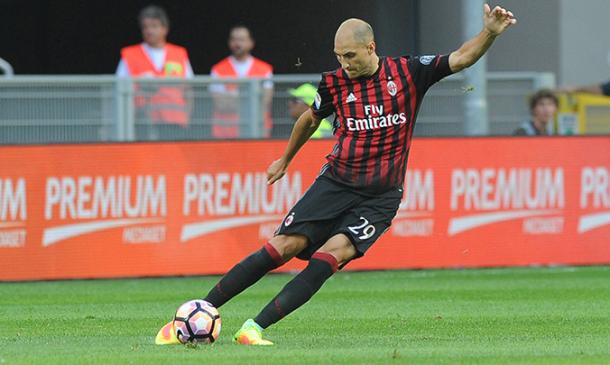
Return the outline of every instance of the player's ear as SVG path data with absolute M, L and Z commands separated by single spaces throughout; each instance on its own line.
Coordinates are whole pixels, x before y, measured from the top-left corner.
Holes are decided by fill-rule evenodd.
M 376 46 L 375 42 L 373 41 L 372 41 L 368 44 L 367 48 L 368 54 L 371 55 L 375 52 Z

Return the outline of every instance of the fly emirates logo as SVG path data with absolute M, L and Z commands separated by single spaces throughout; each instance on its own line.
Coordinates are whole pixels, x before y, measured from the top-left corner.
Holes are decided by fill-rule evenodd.
M 610 169 L 607 167 L 586 167 L 581 170 L 580 199 L 580 208 L 589 210 L 592 209 L 596 211 L 586 214 L 579 217 L 578 232 L 583 233 L 606 226 L 610 225 Z
M 25 246 L 27 213 L 26 200 L 26 180 L 22 178 L 13 179 L 9 178 L 0 178 L 0 248 L 13 248 Z
M 563 210 L 565 203 L 564 172 L 562 168 L 542 168 L 513 168 L 453 169 L 451 179 L 451 211 L 460 211 L 468 214 L 457 217 L 451 218 L 448 230 L 449 235 L 454 235 L 466 231 L 492 224 L 519 219 L 523 219 L 522 226 L 523 232 L 527 234 L 558 234 L 563 232 L 564 223 Z
M 353 131 L 370 130 L 393 127 L 398 125 L 405 124 L 407 120 L 405 113 L 394 114 L 390 113 L 384 116 L 384 109 L 383 105 L 364 105 L 364 109 L 366 117 L 367 118 L 359 119 L 348 117 L 346 120 L 348 130 Z
M 391 227 L 393 235 L 402 237 L 417 236 L 428 236 L 432 235 L 434 226 L 434 221 L 433 217 L 435 205 L 434 174 L 432 169 L 423 170 L 415 169 L 408 169 L 406 173 L 405 182 L 405 187 L 406 191 L 399 207 L 397 214 L 392 223 Z
M 48 177 L 46 181 L 44 216 L 51 226 L 43 231 L 43 246 L 49 246 L 70 238 L 117 228 L 123 228 L 123 243 L 159 243 L 164 241 L 166 229 L 164 222 L 167 215 L 167 205 L 166 178 L 162 175 L 138 175 L 136 176 L 108 176 Z
M 302 194 L 302 181 L 300 172 L 287 174 L 271 186 L 267 185 L 266 173 L 221 173 L 186 174 L 184 178 L 183 217 L 206 218 L 202 220 L 184 225 L 181 234 L 181 241 L 185 242 L 201 236 L 228 229 L 241 227 L 259 223 L 259 236 L 269 239 L 287 212 L 300 198 Z

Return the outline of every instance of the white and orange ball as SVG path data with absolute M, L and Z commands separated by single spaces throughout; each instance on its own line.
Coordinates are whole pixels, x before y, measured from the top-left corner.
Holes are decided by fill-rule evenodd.
M 182 343 L 212 343 L 218 338 L 221 328 L 221 319 L 218 310 L 210 303 L 200 299 L 195 299 L 182 304 L 178 309 L 174 318 L 174 326 L 178 340 Z

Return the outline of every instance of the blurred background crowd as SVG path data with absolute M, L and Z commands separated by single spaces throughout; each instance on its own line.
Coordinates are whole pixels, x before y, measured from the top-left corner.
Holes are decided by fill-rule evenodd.
M 471 36 L 469 25 L 480 21 L 482 0 L 395 1 L 333 0 L 254 2 L 232 0 L 222 3 L 175 1 L 158 1 L 156 5 L 137 0 L 124 3 L 57 1 L 53 2 L 4 0 L 0 21 L 5 29 L 0 35 L 0 144 L 84 142 L 287 138 L 297 117 L 313 102 L 320 73 L 338 67 L 332 51 L 334 31 L 343 19 L 360 17 L 373 25 L 380 55 L 446 54 Z M 415 133 L 421 136 L 460 136 L 505 135 L 531 136 L 610 133 L 610 50 L 609 27 L 610 1 L 590 0 L 585 5 L 567 0 L 507 0 L 500 4 L 514 12 L 520 23 L 501 38 L 474 70 L 449 77 L 430 91 L 420 113 Z M 314 138 L 332 138 L 333 119 L 324 121 Z

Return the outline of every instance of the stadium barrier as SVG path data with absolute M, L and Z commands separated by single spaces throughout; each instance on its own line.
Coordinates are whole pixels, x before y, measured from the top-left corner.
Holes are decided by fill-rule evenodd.
M 198 76 L 191 80 L 161 79 L 123 79 L 108 75 L 30 76 L 20 75 L 0 80 L 0 145 L 132 141 L 205 140 L 214 139 L 211 133 L 214 122 L 212 84 L 229 84 L 239 88 L 240 139 L 262 138 L 263 125 L 261 105 L 264 79 L 215 79 L 208 76 Z M 489 72 L 487 76 L 487 101 L 489 105 L 489 132 L 493 135 L 508 135 L 528 118 L 527 96 L 542 87 L 555 87 L 555 82 L 553 73 L 525 72 Z M 418 115 L 418 126 L 414 133 L 419 136 L 453 136 L 465 134 L 464 95 L 471 88 L 464 84 L 463 74 L 455 74 L 443 80 L 428 91 Z M 188 127 L 169 128 L 150 121 L 150 104 L 145 102 L 155 96 L 160 87 L 178 88 L 188 95 L 190 116 Z M 273 76 L 274 93 L 272 106 L 273 124 L 272 138 L 287 138 L 295 122 L 288 112 L 288 102 L 292 97 L 288 91 L 307 81 L 317 86 L 320 74 L 293 74 Z
M 313 181 L 332 146 L 332 141 L 310 141 L 297 156 L 284 178 L 268 188 L 265 173 L 268 163 L 280 156 L 286 141 L 203 142 L 0 147 L 0 281 L 50 279 L 215 274 L 223 272 L 271 237 L 287 212 Z M 417 139 L 413 145 L 406 182 L 405 198 L 391 227 L 363 258 L 350 263 L 345 270 L 576 264 L 610 264 L 610 137 L 557 137 L 553 138 L 491 138 Z M 287 270 L 303 267 L 297 259 L 281 268 Z

